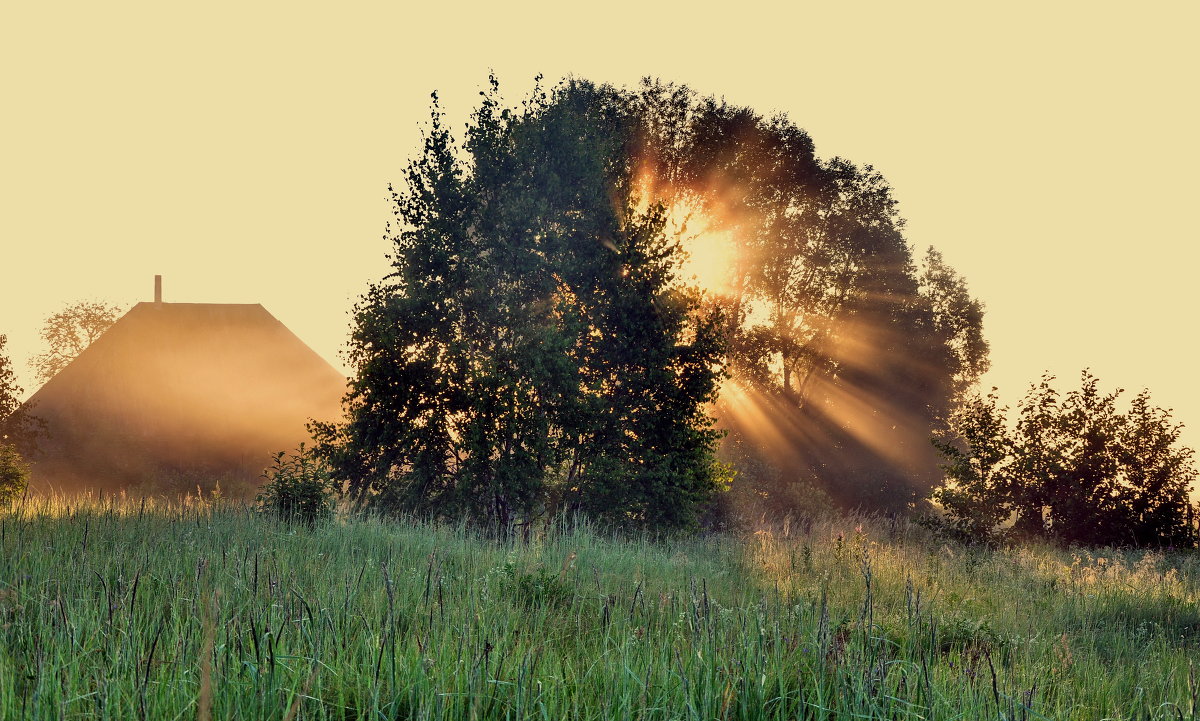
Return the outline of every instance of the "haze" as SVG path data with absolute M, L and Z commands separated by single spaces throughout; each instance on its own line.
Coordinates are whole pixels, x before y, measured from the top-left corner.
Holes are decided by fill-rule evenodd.
M 539 72 L 552 81 L 568 74 L 623 85 L 654 75 L 769 113 L 781 110 L 812 134 L 819 154 L 874 164 L 893 184 L 913 247 L 937 246 L 986 304 L 993 369 L 985 381 L 999 386 L 1010 404 L 1046 368 L 1074 384 L 1079 369 L 1090 366 L 1106 386 L 1149 387 L 1157 404 L 1174 407 L 1192 447 L 1200 441 L 1200 394 L 1194 381 L 1197 239 L 1192 217 L 1200 152 L 1195 95 L 1197 4 L 1178 2 L 1114 9 L 1092 3 L 1012 4 L 986 9 L 947 3 L 776 9 L 747 3 L 713 13 L 629 3 L 566 9 L 559 5 L 403 8 L 396 4 L 317 12 L 288 4 L 247 6 L 221 3 L 186 9 L 150 4 L 13 6 L 0 33 L 0 60 L 5 66 L 0 219 L 0 327 L 27 392 L 36 388 L 26 359 L 41 349 L 36 333 L 44 318 L 75 299 L 98 298 L 127 304 L 150 299 L 152 274 L 163 273 L 168 302 L 260 303 L 320 354 L 336 364 L 353 298 L 385 271 L 386 183 L 400 181 L 405 160 L 419 144 L 430 91 L 437 90 L 454 125 L 464 122 L 491 68 L 516 104 Z

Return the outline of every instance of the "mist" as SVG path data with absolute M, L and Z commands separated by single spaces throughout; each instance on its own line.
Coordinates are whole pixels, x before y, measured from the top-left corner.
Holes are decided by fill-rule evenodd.
M 309 419 L 328 421 L 340 418 L 340 399 L 347 381 L 260 305 L 139 303 L 28 400 L 27 407 L 46 424 L 32 457 L 34 489 L 71 493 L 93 490 L 151 493 L 212 489 L 217 483 L 230 495 L 251 495 L 273 452 L 293 449 L 308 437 L 305 426 Z

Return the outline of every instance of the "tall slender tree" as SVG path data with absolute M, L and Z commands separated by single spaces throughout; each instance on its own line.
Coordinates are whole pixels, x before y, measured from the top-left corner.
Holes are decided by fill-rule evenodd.
M 356 370 L 346 402 L 347 424 L 315 426 L 321 452 L 348 481 L 353 494 L 363 501 L 422 512 L 465 513 L 501 530 L 531 518 L 556 500 L 622 524 L 691 526 L 723 481 L 712 454 L 717 437 L 704 406 L 715 397 L 723 353 L 718 313 L 700 314 L 698 297 L 675 283 L 677 252 L 663 232 L 663 207 L 636 208 L 631 201 L 630 127 L 608 90 L 575 81 L 550 92 L 536 90 L 518 112 L 502 106 L 494 78 L 459 146 L 444 124 L 436 100 L 423 154 L 408 167 L 405 184 L 393 189 L 392 272 L 364 296 L 355 313 L 349 357 Z

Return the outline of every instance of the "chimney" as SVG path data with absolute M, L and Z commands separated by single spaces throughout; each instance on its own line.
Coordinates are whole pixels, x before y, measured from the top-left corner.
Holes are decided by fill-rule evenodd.
M 154 275 L 154 302 L 158 304 L 162 303 L 162 275 Z

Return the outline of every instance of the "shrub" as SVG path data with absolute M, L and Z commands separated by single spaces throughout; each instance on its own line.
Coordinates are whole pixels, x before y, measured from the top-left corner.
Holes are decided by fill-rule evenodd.
M 0 506 L 6 505 L 10 502 L 24 493 L 28 485 L 29 472 L 28 467 L 13 445 L 0 442 Z
M 530 570 L 517 569 L 515 562 L 510 561 L 502 567 L 505 589 L 512 594 L 522 603 L 531 608 L 552 607 L 560 607 L 569 604 L 573 597 L 572 589 L 565 581 L 565 565 L 563 572 L 555 572 L 543 566 Z
M 947 517 L 936 525 L 965 541 L 994 542 L 1009 537 L 1042 538 L 1066 545 L 1149 546 L 1195 547 L 1197 540 L 1194 510 L 1188 498 L 1196 475 L 1192 450 L 1177 443 L 1182 426 L 1172 422 L 1170 411 L 1152 406 L 1145 390 L 1134 398 L 1124 413 L 1116 405 L 1122 390 L 1101 394 L 1096 377 L 1084 370 L 1080 389 L 1060 395 L 1047 375 L 1020 401 L 1016 423 L 1009 424 L 994 395 L 969 399 L 951 419 L 948 436 L 933 441 L 946 459 L 946 480 L 931 495 L 943 508 Z
M 262 475 L 267 481 L 256 498 L 260 512 L 273 513 L 290 522 L 299 522 L 312 525 L 331 516 L 337 488 L 326 465 L 301 443 L 296 453 L 290 454 L 280 451 L 273 456 L 273 463 Z

